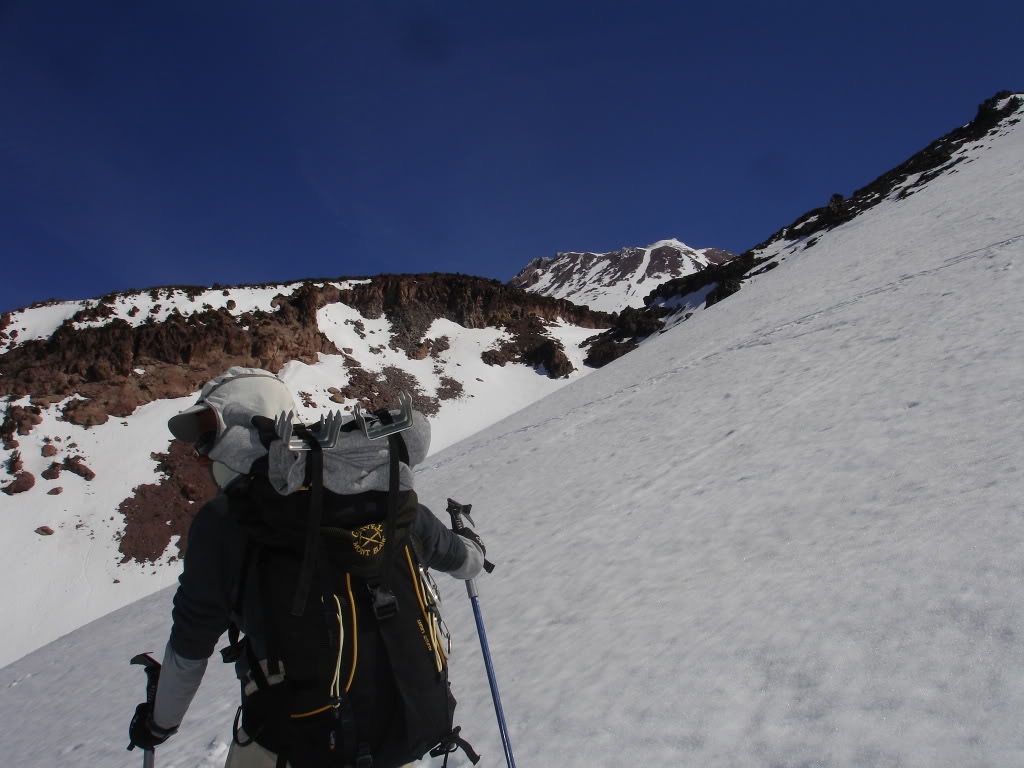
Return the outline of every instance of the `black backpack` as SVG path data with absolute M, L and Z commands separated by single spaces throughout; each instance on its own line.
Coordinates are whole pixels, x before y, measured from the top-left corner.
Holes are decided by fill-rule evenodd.
M 411 527 L 419 510 L 415 492 L 398 490 L 399 460 L 409 461 L 401 434 L 389 434 L 390 490 L 341 496 L 323 487 L 323 449 L 309 431 L 298 426 L 295 434 L 309 445 L 305 489 L 289 495 L 279 495 L 258 465 L 227 489 L 231 513 L 247 535 L 235 608 L 258 606 L 267 649 L 262 660 L 248 637 L 241 639 L 236 625 L 229 630 L 230 645 L 221 652 L 228 663 L 246 656 L 251 680 L 243 682 L 243 700 L 236 717 L 234 735 L 240 745 L 255 741 L 278 756 L 278 768 L 394 768 L 420 758 L 428 751 L 435 756 L 463 748 L 474 763 L 479 759 L 452 724 L 456 702 L 450 690 L 445 639 L 433 584 L 421 564 Z M 265 441 L 276 439 L 264 428 Z

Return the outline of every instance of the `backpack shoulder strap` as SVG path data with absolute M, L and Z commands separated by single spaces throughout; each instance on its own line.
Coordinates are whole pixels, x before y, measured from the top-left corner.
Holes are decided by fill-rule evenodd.
M 302 567 L 292 606 L 292 615 L 299 617 L 303 615 L 310 591 L 320 549 L 318 545 L 323 513 L 323 456 L 322 447 L 317 439 L 306 439 L 310 449 L 309 461 L 310 465 L 310 499 Z M 309 437 L 307 432 L 296 430 L 304 439 Z
M 389 464 L 389 487 L 387 503 L 387 513 L 384 526 L 384 550 L 382 559 L 383 563 L 379 580 L 371 589 L 373 594 L 373 609 L 378 620 L 384 620 L 394 615 L 397 611 L 397 601 L 391 588 L 391 579 L 399 547 L 395 539 L 395 532 L 400 511 L 400 462 L 403 458 L 408 463 L 408 449 L 399 432 L 388 436 Z

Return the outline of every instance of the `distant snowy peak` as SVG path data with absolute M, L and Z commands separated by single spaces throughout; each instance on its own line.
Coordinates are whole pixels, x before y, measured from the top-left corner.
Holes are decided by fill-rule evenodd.
M 695 249 L 675 239 L 667 239 L 642 247 L 628 247 L 609 253 L 579 252 L 563 252 L 550 257 L 534 259 L 509 283 L 513 286 L 551 297 L 565 299 L 597 311 L 618 312 L 628 307 L 643 308 L 645 297 L 661 283 L 699 271 L 713 264 L 720 264 L 732 259 L 735 255 L 717 248 Z

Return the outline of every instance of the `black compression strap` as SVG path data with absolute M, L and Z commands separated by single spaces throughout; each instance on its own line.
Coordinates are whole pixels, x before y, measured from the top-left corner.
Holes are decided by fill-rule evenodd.
M 319 551 L 318 543 L 323 509 L 323 460 L 322 447 L 316 439 L 310 441 L 310 449 L 309 458 L 311 474 L 311 483 L 306 536 L 302 568 L 291 611 L 293 616 L 303 616 L 311 585 Z
M 390 594 L 390 585 L 392 572 L 398 548 L 393 540 L 399 513 L 400 495 L 400 455 L 403 451 L 408 455 L 404 441 L 399 434 L 393 434 L 388 437 L 389 445 L 389 487 L 387 505 L 387 515 L 385 521 L 385 550 L 383 556 L 383 562 L 378 589 Z
M 256 564 L 265 638 L 267 661 L 267 673 L 272 676 L 281 674 L 280 663 L 280 641 L 278 624 L 274 619 L 274 611 L 269 582 L 269 570 L 266 564 L 266 560 L 269 556 L 266 550 L 262 550 Z M 247 652 L 252 653 L 252 646 L 251 642 L 246 642 Z M 257 674 L 262 677 L 262 671 L 257 663 Z M 254 677 L 259 683 L 258 678 Z

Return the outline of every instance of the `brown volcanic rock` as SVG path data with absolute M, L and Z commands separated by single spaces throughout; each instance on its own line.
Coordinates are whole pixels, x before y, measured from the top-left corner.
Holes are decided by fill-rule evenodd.
M 384 275 L 339 293 L 338 300 L 356 308 L 367 317 L 375 318 L 384 314 L 391 322 L 395 333 L 391 343 L 393 347 L 404 350 L 410 355 L 419 354 L 420 345 L 430 325 L 435 319 L 444 318 L 468 328 L 494 327 L 517 323 L 535 315 L 551 322 L 558 318 L 581 327 L 600 328 L 610 324 L 612 316 L 580 307 L 567 301 L 530 293 L 495 280 L 461 275 L 441 274 L 419 275 Z
M 65 470 L 82 478 L 87 481 L 93 480 L 96 476 L 94 472 L 84 464 L 83 456 L 75 456 L 67 459 L 62 463 Z
M 18 444 L 14 434 L 25 436 L 29 434 L 34 426 L 42 422 L 41 409 L 35 406 L 8 405 L 5 411 L 3 420 L 0 424 L 0 438 L 3 442 L 6 449 L 16 448 Z
M 180 556 L 184 556 L 187 544 L 187 533 L 194 515 L 205 501 L 213 497 L 217 491 L 208 469 L 196 460 L 191 447 L 173 439 L 166 454 L 152 454 L 165 476 L 159 483 L 139 485 L 133 491 L 133 495 L 120 503 L 119 510 L 125 517 L 126 525 L 119 547 L 122 557 L 122 561 L 153 562 L 161 556 L 175 535 L 180 536 L 177 545 Z
M 18 450 L 14 450 L 5 462 L 5 466 L 8 474 L 15 476 L 23 470 L 23 461 L 20 453 Z
M 349 382 L 338 394 L 339 401 L 346 399 L 361 400 L 369 411 L 393 407 L 397 400 L 400 392 L 405 391 L 411 395 L 415 409 L 428 416 L 437 414 L 441 407 L 438 398 L 425 395 L 415 377 L 403 370 L 394 366 L 387 366 L 378 374 L 370 372 L 356 364 L 349 363 Z
M 664 324 L 662 318 L 667 312 L 662 308 L 649 306 L 643 310 L 627 307 L 617 316 L 613 326 L 601 334 L 587 340 L 586 345 L 591 348 L 584 361 L 586 365 L 599 368 L 626 354 L 636 348 L 643 339 L 661 330 Z
M 519 362 L 536 367 L 543 367 L 549 378 L 560 378 L 568 375 L 575 370 L 565 353 L 560 342 L 546 335 L 543 323 L 537 317 L 529 317 L 506 325 L 506 329 L 513 333 L 513 338 L 499 343 L 497 347 L 485 351 L 481 356 L 485 364 L 503 366 L 508 362 Z
M 2 492 L 8 495 L 13 495 L 25 492 L 31 489 L 35 484 L 35 477 L 30 473 L 23 470 L 16 474 L 13 482 L 2 488 Z
M 78 425 L 94 425 L 131 414 L 138 406 L 157 399 L 185 396 L 232 365 L 261 367 L 275 372 L 292 359 L 315 364 L 319 353 L 338 354 L 337 348 L 318 330 L 316 312 L 323 305 L 341 300 L 373 318 L 385 313 L 396 330 L 390 344 L 416 357 L 434 353 L 434 346 L 423 337 L 433 320 L 442 317 L 470 328 L 516 324 L 535 314 L 549 321 L 558 318 L 587 328 L 609 326 L 612 317 L 559 300 L 522 291 L 494 280 L 458 275 L 431 274 L 427 275 L 384 275 L 342 292 L 332 285 L 302 284 L 289 295 L 276 297 L 273 312 L 249 312 L 237 318 L 224 309 L 210 310 L 185 317 L 175 313 L 162 322 L 133 326 L 118 318 L 101 327 L 74 328 L 75 318 L 64 323 L 48 340 L 29 341 L 0 356 L 0 396 L 31 396 L 34 406 L 48 405 L 74 394 L 82 396 L 65 405 L 63 417 Z M 109 297 L 83 313 L 78 322 L 110 316 Z M 25 434 L 24 413 L 14 414 L 18 432 Z M 9 413 L 1 433 L 13 440 Z M 146 370 L 142 377 L 134 372 L 137 367 Z M 549 355 L 558 370 L 557 355 Z
M 38 423 L 39 408 L 78 394 L 64 408 L 64 417 L 75 424 L 88 425 L 131 414 L 138 406 L 162 398 L 186 396 L 232 365 L 254 366 L 276 371 L 293 359 L 315 364 L 320 353 L 341 354 L 318 329 L 317 310 L 328 304 L 342 300 L 371 318 L 386 314 L 396 330 L 390 345 L 421 357 L 441 355 L 450 340 L 424 338 L 432 321 L 441 317 L 471 328 L 505 325 L 522 336 L 512 355 L 547 368 L 550 375 L 563 375 L 572 369 L 558 344 L 545 336 L 531 336 L 531 314 L 594 328 L 610 325 L 611 317 L 567 302 L 518 290 L 491 279 L 435 274 L 378 277 L 343 292 L 329 283 L 319 286 L 308 282 L 274 300 L 272 312 L 250 312 L 236 318 L 224 309 L 212 309 L 186 317 L 174 313 L 161 323 L 150 320 L 136 327 L 118 318 L 101 327 L 74 328 L 75 319 L 60 326 L 50 339 L 28 342 L 0 356 L 0 395 L 32 396 L 32 407 L 8 411 L 3 422 L 10 439 Z M 157 483 L 141 485 L 119 507 L 127 522 L 119 547 L 124 560 L 153 561 L 164 552 L 172 536 L 179 535 L 179 551 L 184 552 L 188 527 L 199 505 L 216 491 L 206 469 L 197 465 L 189 448 L 174 440 L 167 454 L 154 454 L 165 477 Z M 332 397 L 361 399 L 372 409 L 393 405 L 400 390 L 410 391 L 416 408 L 427 415 L 438 412 L 440 399 L 424 395 L 416 379 L 397 367 L 387 367 L 379 374 L 369 373 L 349 359 L 350 383 Z M 56 478 L 64 470 L 90 474 L 79 458 L 53 463 L 46 473 Z M 110 317 L 111 300 L 105 300 L 76 321 Z M 461 384 L 446 379 L 440 394 L 446 399 L 461 396 Z M 353 321 L 358 333 L 362 322 Z
M 0 395 L 31 396 L 34 403 L 46 405 L 76 393 L 87 399 L 70 401 L 63 414 L 72 423 L 87 425 L 104 423 L 109 416 L 127 416 L 140 405 L 162 398 L 185 396 L 232 365 L 258 366 L 275 372 L 291 359 L 314 363 L 318 353 L 337 353 L 332 343 L 319 332 L 315 320 L 319 291 L 305 284 L 286 297 L 278 297 L 276 311 L 249 313 L 235 319 L 227 310 L 210 310 L 186 317 L 173 313 L 166 321 L 134 327 L 119 319 L 100 327 L 75 329 L 71 320 L 64 324 L 47 340 L 28 342 L 0 356 Z M 140 377 L 133 371 L 142 367 L 147 373 Z
M 421 359 L 447 346 L 447 341 L 424 339 L 425 335 L 434 319 L 444 318 L 468 328 L 503 326 L 514 335 L 514 339 L 484 353 L 485 363 L 502 365 L 510 360 L 545 368 L 549 376 L 555 378 L 567 375 L 574 370 L 560 343 L 546 335 L 541 320 L 552 321 L 559 319 L 582 327 L 599 328 L 611 325 L 613 316 L 575 305 L 570 302 L 533 293 L 492 280 L 460 275 L 429 274 L 425 275 L 384 275 L 340 293 L 337 298 L 369 317 L 387 316 L 394 330 L 391 347 L 404 350 L 411 359 Z

